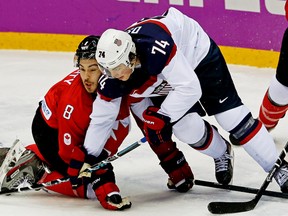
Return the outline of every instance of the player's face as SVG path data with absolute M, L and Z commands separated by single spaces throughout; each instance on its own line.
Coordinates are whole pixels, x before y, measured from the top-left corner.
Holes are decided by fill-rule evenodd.
M 80 59 L 79 64 L 79 69 L 81 78 L 84 86 L 88 93 L 95 93 L 97 88 L 99 77 L 100 79 L 101 73 L 101 72 L 99 68 L 98 69 L 98 64 L 96 60 L 97 59 Z
M 132 73 L 132 69 L 130 67 L 123 65 L 125 64 L 120 64 L 120 65 L 114 68 L 109 70 L 111 74 L 112 77 L 118 79 L 122 81 L 127 81 Z

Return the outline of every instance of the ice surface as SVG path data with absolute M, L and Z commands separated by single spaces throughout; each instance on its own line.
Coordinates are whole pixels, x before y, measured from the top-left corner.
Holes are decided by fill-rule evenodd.
M 43 191 L 33 192 L 25 192 L 8 196 L 0 196 L 0 216 L 26 215 L 33 216 L 88 216 L 92 215 L 99 216 L 115 215 L 136 216 L 186 216 L 190 215 L 200 216 L 211 215 L 207 209 L 207 204 L 212 201 L 247 201 L 253 198 L 254 194 L 248 194 L 198 186 L 194 186 L 192 190 L 187 193 L 183 194 L 168 190 L 166 186 L 167 176 L 158 164 L 158 160 L 146 144 L 141 146 L 114 162 L 115 171 L 118 185 L 123 196 L 129 196 L 133 207 L 123 212 L 113 212 L 103 209 L 97 200 L 85 200 L 67 197 L 56 194 L 48 194 Z M 27 144 L 32 143 L 31 126 L 32 119 L 39 100 L 53 84 L 57 82 L 73 70 L 73 53 L 0 50 L 0 126 L 1 130 L 0 141 L 4 146 L 10 146 L 16 138 Z M 253 67 L 229 65 L 236 87 L 243 101 L 250 109 L 255 117 L 258 115 L 258 108 L 275 70 L 270 68 L 257 68 Z M 234 147 L 235 155 L 234 184 L 259 188 L 267 175 L 245 151 L 242 147 Z M 193 171 L 196 178 L 215 182 L 214 171 L 214 163 L 212 159 L 194 150 L 187 145 L 178 141 L 178 146 L 184 153 Z M 261 215 L 270 216 L 286 215 L 288 200 L 263 196 L 255 209 L 249 212 L 236 214 L 241 215 L 257 216 Z M 281 121 L 276 129 L 271 132 L 280 151 L 288 139 L 288 117 Z M 131 132 L 124 142 L 123 147 L 141 138 L 141 133 L 133 123 Z M 267 189 L 279 191 L 278 185 L 273 181 Z M 213 118 L 205 118 L 208 120 L 218 126 Z M 220 132 L 227 138 L 227 133 L 220 128 Z

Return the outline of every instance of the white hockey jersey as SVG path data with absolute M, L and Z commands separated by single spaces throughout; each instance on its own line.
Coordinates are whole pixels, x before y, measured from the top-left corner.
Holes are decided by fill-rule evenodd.
M 197 22 L 185 15 L 175 8 L 171 7 L 166 13 L 161 16 L 150 18 L 146 18 L 130 26 L 126 31 L 131 35 L 136 47 L 136 51 L 141 63 L 140 67 L 136 68 L 128 81 L 123 81 L 102 77 L 100 81 L 99 95 L 93 103 L 93 111 L 90 117 L 91 119 L 90 125 L 87 131 L 84 145 L 90 154 L 97 156 L 99 150 L 95 150 L 95 140 L 97 140 L 97 148 L 104 145 L 111 130 L 118 113 L 120 104 L 123 96 L 129 94 L 133 97 L 138 98 L 143 98 L 167 95 L 160 108 L 159 113 L 170 117 L 172 122 L 176 121 L 184 115 L 200 98 L 202 93 L 199 80 L 194 70 L 201 61 L 207 55 L 210 45 L 210 41 L 209 37 Z M 146 99 L 141 101 L 138 105 L 132 103 L 131 107 L 138 117 L 142 119 L 142 113 L 151 103 L 150 99 Z

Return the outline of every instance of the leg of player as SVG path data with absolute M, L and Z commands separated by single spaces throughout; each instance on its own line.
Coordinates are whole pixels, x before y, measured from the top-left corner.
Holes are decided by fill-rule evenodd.
M 47 169 L 43 163 L 36 155 L 33 151 L 27 149 L 23 146 L 21 142 L 19 142 L 12 147 L 6 155 L 1 167 L 1 190 L 8 190 L 16 188 L 26 187 L 33 184 L 38 182 L 42 178 L 44 174 Z
M 193 181 L 194 177 L 190 167 L 187 162 L 182 152 L 176 147 L 176 143 L 172 141 L 172 125 L 170 122 L 170 118 L 161 114 L 157 112 L 159 108 L 151 106 L 146 109 L 143 114 L 144 122 L 144 133 L 151 148 L 155 152 L 158 157 L 160 161 L 160 165 L 169 176 L 168 184 L 167 185 L 169 189 L 175 189 L 180 192 L 187 192 L 193 185 Z
M 168 175 L 169 177 L 167 185 L 169 189 L 174 189 L 178 191 L 179 192 L 186 192 L 192 188 L 193 184 L 194 177 L 190 167 L 185 158 L 185 157 L 181 151 L 176 147 L 176 143 L 172 141 L 168 141 L 158 145 L 152 144 L 149 143 L 151 148 L 156 154 L 160 160 L 160 164 L 163 169 Z
M 278 123 L 281 118 L 283 118 L 288 108 L 288 105 L 280 105 L 275 102 L 270 98 L 269 93 L 269 89 L 268 89 L 264 97 L 260 108 L 259 115 L 259 119 L 265 126 L 269 131 L 275 127 Z M 277 88 L 275 83 L 275 85 L 269 87 L 272 88 Z M 280 82 L 279 85 L 281 85 Z M 288 87 L 287 90 L 288 92 Z
M 280 54 L 275 76 L 272 79 L 269 87 L 264 97 L 260 108 L 259 115 L 259 120 L 262 121 L 266 128 L 269 130 L 273 129 L 277 124 L 279 120 L 284 116 L 288 108 L 288 77 L 287 79 L 288 67 L 287 63 L 288 61 L 288 27 L 285 31 L 282 42 Z
M 259 120 L 253 118 L 251 113 L 245 105 L 243 105 L 219 114 L 215 116 L 218 122 L 225 130 L 229 131 L 234 138 L 257 163 L 267 172 L 269 172 L 273 166 L 279 155 L 274 142 L 273 137 L 269 134 L 267 130 Z M 288 167 L 286 162 L 283 162 L 278 172 L 274 176 L 281 189 L 283 192 L 288 191 Z
M 217 127 L 212 126 L 207 122 L 202 119 L 197 113 L 189 113 L 173 126 L 173 130 L 176 137 L 183 142 L 189 144 L 193 148 L 204 154 L 208 155 L 214 159 L 215 167 L 215 174 L 217 181 L 221 184 L 228 184 L 232 182 L 233 176 L 233 172 L 234 154 L 230 143 L 221 137 L 216 128 Z M 192 131 L 193 127 L 196 130 Z

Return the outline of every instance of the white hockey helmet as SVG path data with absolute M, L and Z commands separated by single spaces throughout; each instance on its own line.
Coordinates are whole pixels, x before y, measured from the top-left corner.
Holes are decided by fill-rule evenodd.
M 120 64 L 124 64 L 126 66 L 130 66 L 129 54 L 131 52 L 136 55 L 136 50 L 134 42 L 132 40 L 131 36 L 126 32 L 114 29 L 107 29 L 101 36 L 97 46 L 96 55 L 96 59 L 98 63 L 101 67 L 104 67 L 101 69 L 108 69 L 106 70 L 112 69 L 120 65 Z

